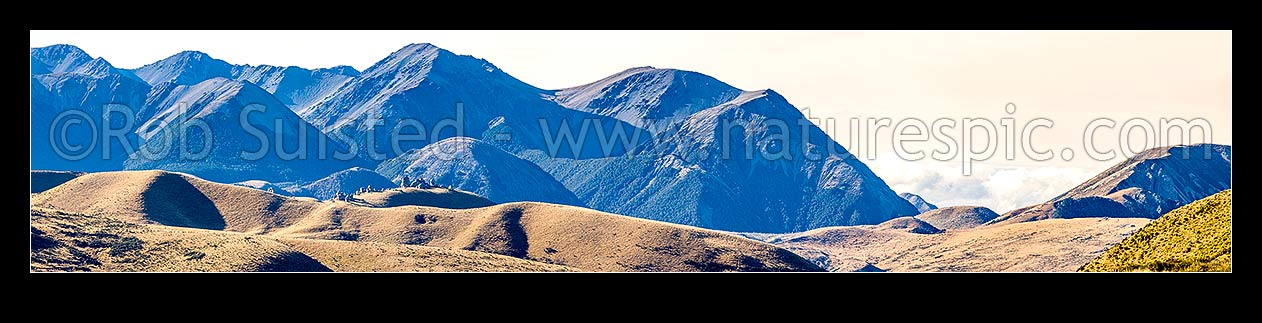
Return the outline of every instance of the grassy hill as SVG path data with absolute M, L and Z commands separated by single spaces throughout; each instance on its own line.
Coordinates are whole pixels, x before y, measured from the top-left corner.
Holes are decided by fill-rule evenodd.
M 404 187 L 402 188 L 394 188 L 382 191 L 367 192 L 354 195 L 352 199 L 373 207 L 390 207 L 410 205 L 435 207 L 453 209 L 463 209 L 484 207 L 496 204 L 485 198 L 469 192 L 439 187 L 427 188 Z
M 456 249 L 381 243 L 281 238 L 223 231 L 186 228 L 122 221 L 99 215 L 73 213 L 36 207 L 31 209 L 31 271 L 123 271 L 190 272 L 291 271 L 307 272 L 344 271 L 358 272 L 373 271 L 545 272 L 554 271 L 574 271 L 578 269 L 494 254 Z
M 1231 190 L 1228 189 L 1174 210 L 1160 217 L 1083 267 L 1080 271 L 1098 272 L 1103 271 L 1231 271 Z
M 984 224 L 998 217 L 1000 215 L 985 207 L 977 206 L 949 206 L 924 212 L 914 217 L 923 221 L 936 228 L 947 230 L 959 230 L 968 229 L 984 225 Z
M 32 210 L 39 208 L 98 217 L 112 223 L 144 225 L 143 230 L 171 232 L 151 237 L 124 231 L 143 242 L 137 245 L 159 247 L 167 240 L 195 240 L 197 246 L 208 240 L 241 244 L 241 253 L 253 256 L 222 261 L 230 266 L 197 267 L 203 262 L 179 265 L 181 253 L 166 261 L 170 266 L 113 266 L 106 263 L 100 270 L 218 271 L 291 270 L 379 271 L 436 270 L 477 271 L 487 267 L 499 271 L 543 271 L 552 269 L 594 271 L 820 271 L 819 267 L 787 250 L 727 233 L 624 216 L 577 207 L 533 202 L 516 202 L 477 208 L 457 209 L 407 205 L 383 208 L 363 206 L 342 201 L 319 201 L 283 196 L 254 189 L 206 181 L 189 175 L 159 171 L 125 171 L 86 174 L 31 197 Z M 104 257 L 77 257 L 91 252 L 53 246 L 74 246 L 75 233 L 94 232 L 96 226 L 59 230 L 35 226 L 48 234 L 47 263 L 89 264 Z M 32 222 L 83 222 L 48 218 L 32 211 Z M 531 263 L 503 261 L 503 255 Z M 437 263 L 428 259 L 442 256 L 448 259 Z M 464 195 L 426 195 L 433 198 Z M 399 201 L 383 199 L 385 205 Z M 354 241 L 344 244 L 330 240 Z

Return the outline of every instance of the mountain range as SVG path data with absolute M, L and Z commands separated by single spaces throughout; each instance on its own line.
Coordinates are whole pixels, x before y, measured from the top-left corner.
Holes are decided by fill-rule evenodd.
M 134 70 L 120 69 L 69 44 L 32 48 L 32 168 L 77 171 L 156 169 L 184 172 L 217 182 L 267 181 L 309 183 L 354 166 L 375 169 L 399 184 L 403 176 L 423 177 L 437 184 L 485 195 L 493 201 L 541 201 L 582 206 L 630 216 L 732 231 L 788 232 L 833 225 L 874 224 L 920 212 L 890 189 L 885 182 L 812 123 L 800 126 L 807 118 L 783 97 L 772 90 L 744 91 L 697 72 L 647 67 L 634 68 L 588 84 L 557 90 L 541 89 L 514 78 L 490 62 L 425 44 L 405 46 L 363 71 L 344 66 L 320 69 L 232 64 L 195 51 L 184 51 Z M 135 117 L 134 125 L 112 124 L 137 151 L 128 151 L 121 140 L 91 147 L 89 158 L 69 161 L 58 156 L 48 140 L 55 115 L 69 109 L 83 109 L 88 116 L 99 115 L 109 103 L 121 105 Z M 437 147 L 471 149 L 459 162 L 428 163 Z M 260 152 L 261 134 L 279 133 L 260 158 L 246 158 L 242 152 Z M 387 137 L 397 124 L 399 133 L 430 136 L 393 145 Z M 70 142 L 88 142 L 94 134 L 83 127 L 69 127 Z M 496 174 L 530 174 L 515 181 Z M 490 181 L 475 183 L 473 176 L 486 176 Z M 107 148 L 115 158 L 99 158 Z M 327 148 L 316 157 L 311 147 Z M 291 156 L 306 147 L 307 156 Z
M 1231 146 L 1211 144 L 1167 146 L 1142 151 L 1048 201 L 999 214 L 983 206 L 937 206 L 912 193 L 895 193 L 880 177 L 812 123 L 789 100 L 771 89 L 743 90 L 698 72 L 638 66 L 584 85 L 544 90 L 515 78 L 488 61 L 423 43 L 398 49 L 362 72 L 346 65 L 319 69 L 231 63 L 188 50 L 136 69 L 123 69 L 68 44 L 31 49 L 31 204 L 32 270 L 181 271 L 816 271 L 1013 271 L 1230 269 Z M 411 136 L 411 140 L 391 141 L 392 132 Z

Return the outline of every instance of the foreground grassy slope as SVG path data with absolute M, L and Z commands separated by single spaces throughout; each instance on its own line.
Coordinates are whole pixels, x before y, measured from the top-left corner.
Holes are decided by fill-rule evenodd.
M 127 222 L 100 215 L 80 214 L 41 208 L 31 208 L 31 270 L 36 271 L 136 271 L 181 272 L 294 271 L 312 272 L 335 271 L 488 271 L 505 272 L 574 271 L 570 268 L 482 252 L 421 246 L 357 242 L 280 238 L 222 231 L 196 229 Z
M 36 271 L 154 271 L 158 272 L 191 271 L 301 271 L 318 272 L 331 270 L 319 262 L 272 239 L 244 234 L 131 223 L 102 216 L 79 214 L 40 208 L 31 208 L 31 270 Z
M 1174 210 L 1160 217 L 1083 267 L 1080 271 L 1231 271 L 1231 190 L 1228 189 Z

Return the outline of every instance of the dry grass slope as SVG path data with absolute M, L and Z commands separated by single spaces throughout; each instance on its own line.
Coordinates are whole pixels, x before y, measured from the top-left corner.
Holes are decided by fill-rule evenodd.
M 383 243 L 282 238 L 278 240 L 307 255 L 335 271 L 374 272 L 551 272 L 578 271 L 574 268 L 525 260 L 501 255 L 455 249 Z
M 899 231 L 920 234 L 935 234 L 943 231 L 926 222 L 911 216 L 906 216 L 888 220 L 875 226 L 874 228 L 880 230 L 886 230 Z
M 1231 190 L 1229 189 L 1171 211 L 1146 226 L 1083 267 L 1080 271 L 1231 271 L 1231 215 L 1232 201 Z
M 726 233 L 617 215 L 577 207 L 538 203 L 512 203 L 472 209 L 451 209 L 417 206 L 375 208 L 334 201 L 321 202 L 287 197 L 247 188 L 205 181 L 183 174 L 154 171 L 135 171 L 88 174 L 32 197 L 32 206 L 89 214 L 99 214 L 124 221 L 258 234 L 266 237 L 356 241 L 431 246 L 491 253 L 593 271 L 810 271 L 821 268 L 786 250 Z
M 823 228 L 801 233 L 767 237 L 768 241 L 829 266 L 833 271 L 851 271 L 856 269 L 854 263 L 869 263 L 886 270 L 898 272 L 919 271 L 945 271 L 954 272 L 977 271 L 1073 271 L 1149 221 L 1145 219 L 1082 218 L 1078 219 L 1055 219 L 998 226 L 985 226 L 974 229 L 956 231 L 952 230 L 937 234 L 918 234 L 906 232 L 902 229 L 885 229 L 874 227 L 837 227 Z M 860 261 L 834 261 L 830 259 L 857 259 Z
M 978 206 L 951 206 L 930 210 L 915 216 L 918 219 L 924 221 L 937 228 L 947 230 L 955 230 L 968 229 L 980 226 L 1000 216 L 993 211 L 987 208 Z
M 32 258 L 32 269 L 39 271 L 147 271 L 170 272 L 209 271 L 217 272 L 234 271 L 330 271 L 327 267 L 315 260 L 271 238 L 236 233 L 139 224 L 121 221 L 102 216 L 77 214 L 54 210 L 35 208 L 31 210 Z
M 280 238 L 229 232 L 132 223 L 101 216 L 77 214 L 37 207 L 31 211 L 32 232 L 32 269 L 39 271 L 158 271 L 162 272 L 313 271 L 498 271 L 574 271 L 570 268 L 492 254 L 430 247 L 372 243 Z

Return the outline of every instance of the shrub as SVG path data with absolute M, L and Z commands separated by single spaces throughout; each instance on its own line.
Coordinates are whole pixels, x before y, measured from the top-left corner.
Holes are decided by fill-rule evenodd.
M 193 250 L 194 251 L 189 251 L 184 254 L 186 260 L 196 260 L 205 257 L 205 254 L 199 251 Z
M 132 236 L 122 238 L 110 245 L 110 255 L 117 257 L 121 256 L 130 251 L 141 250 L 144 241 Z

